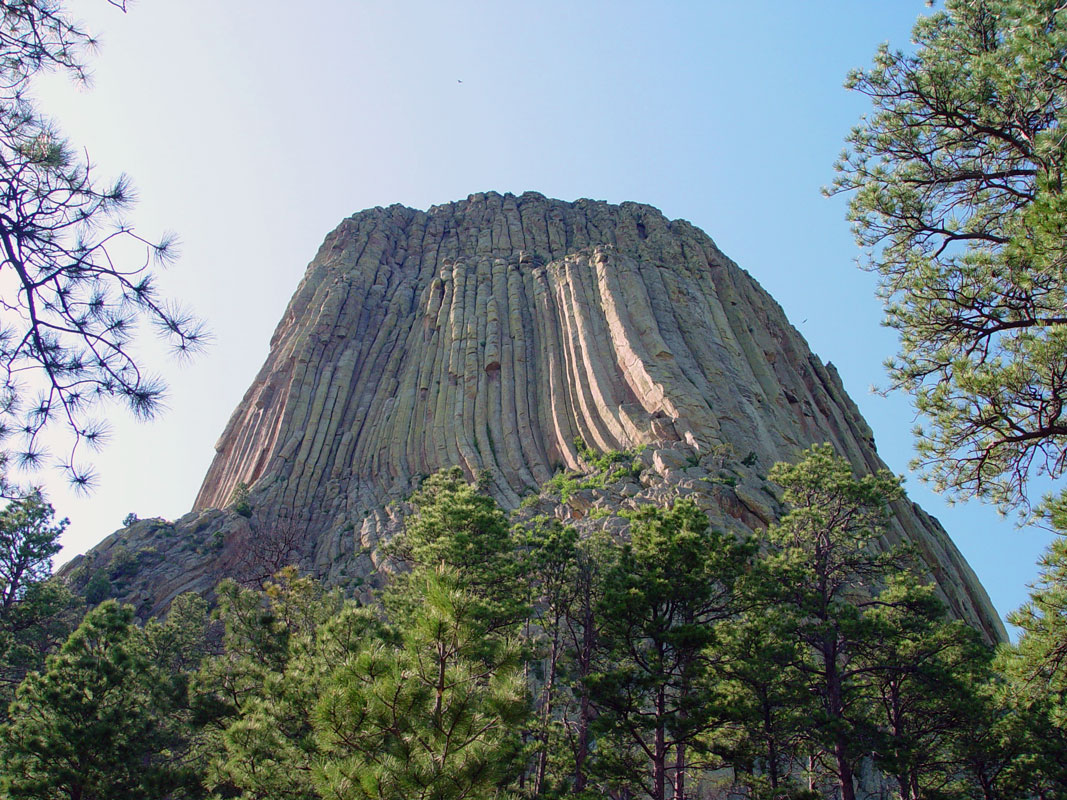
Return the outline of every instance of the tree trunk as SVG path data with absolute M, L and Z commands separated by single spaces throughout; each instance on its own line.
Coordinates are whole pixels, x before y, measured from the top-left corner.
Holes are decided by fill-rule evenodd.
M 767 767 L 771 788 L 775 791 L 778 787 L 779 779 L 777 759 L 778 760 L 777 743 L 773 728 L 771 705 L 764 692 L 761 701 L 763 716 L 763 724 L 765 741 L 767 749 Z
M 543 703 L 541 717 L 540 746 L 534 785 L 534 797 L 540 796 L 544 783 L 547 766 L 549 743 L 549 730 L 551 718 L 554 684 L 556 675 L 559 645 L 559 620 L 557 616 L 553 630 L 553 636 L 549 660 L 549 668 L 543 693 Z
M 579 705 L 578 733 L 575 752 L 575 769 L 574 790 L 579 792 L 585 789 L 587 780 L 585 766 L 589 751 L 589 725 L 591 714 L 590 702 L 587 693 L 583 690 Z
M 14 568 L 4 592 L 2 607 L 6 610 L 13 605 L 20 585 L 25 566 L 21 564 Z
M 837 770 L 841 792 L 841 800 L 855 800 L 854 777 L 851 761 L 847 754 L 847 744 L 845 738 L 839 735 L 835 738 L 834 749 L 834 754 L 837 765 Z
M 579 711 L 577 739 L 575 753 L 575 770 L 574 791 L 579 792 L 585 789 L 587 784 L 586 765 L 590 749 L 589 734 L 593 711 L 586 682 L 592 671 L 593 652 L 596 646 L 596 631 L 594 625 L 594 612 L 591 600 L 587 595 L 583 600 L 582 638 L 580 651 L 578 655 L 579 673 Z
M 653 790 L 651 796 L 651 800 L 665 800 L 665 780 L 667 753 L 664 720 L 666 704 L 665 690 L 661 686 L 656 695 L 656 712 L 657 718 L 656 722 L 653 765 Z
M 683 675 L 680 692 L 678 715 L 678 728 L 676 732 L 674 777 L 673 784 L 673 800 L 684 800 L 686 759 L 687 752 L 686 743 L 686 738 L 690 733 L 687 726 L 688 713 L 684 705 L 685 699 L 690 695 L 689 678 Z
M 982 770 L 982 774 L 978 776 L 983 795 L 984 800 L 997 800 L 997 794 L 992 783 L 984 773 Z
M 837 665 L 837 648 L 828 642 L 822 654 L 824 660 L 827 709 L 832 720 L 844 722 L 844 709 L 843 689 Z M 837 767 L 838 780 L 841 793 L 841 800 L 855 800 L 854 775 L 848 748 L 848 738 L 839 728 L 833 739 L 833 752 Z
M 673 786 L 673 796 L 674 800 L 685 800 L 684 794 L 685 790 L 685 768 L 686 764 L 685 760 L 686 746 L 684 741 L 681 741 L 676 744 L 675 770 Z

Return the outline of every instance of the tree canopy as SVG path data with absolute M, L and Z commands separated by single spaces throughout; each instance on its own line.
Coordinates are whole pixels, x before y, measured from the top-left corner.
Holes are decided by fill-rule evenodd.
M 166 385 L 136 356 L 137 323 L 150 324 L 181 353 L 194 351 L 206 336 L 199 320 L 161 296 L 156 287 L 156 267 L 174 258 L 173 237 L 152 241 L 137 233 L 124 218 L 134 197 L 128 177 L 102 182 L 90 161 L 66 140 L 53 120 L 37 109 L 27 93 L 35 75 L 57 70 L 84 84 L 89 79 L 85 60 L 97 41 L 72 17 L 62 0 L 0 0 L 0 259 L 0 276 L 7 276 L 0 294 L 0 438 L 15 437 L 18 443 L 2 455 L 6 464 L 13 452 L 16 466 L 35 468 L 49 460 L 44 430 L 58 427 L 68 434 L 58 462 L 74 485 L 84 487 L 92 481 L 92 469 L 80 460 L 81 445 L 98 446 L 106 438 L 107 426 L 99 414 L 108 401 L 121 400 L 137 417 L 150 417 L 158 408 Z M 124 0 L 105 0 L 124 11 Z
M 68 524 L 68 520 L 54 521 L 54 508 L 45 501 L 39 492 L 34 492 L 21 499 L 11 501 L 0 513 L 0 618 L 25 595 L 27 587 L 48 577 L 51 572 L 51 559 L 60 549 L 59 539 Z
M 823 444 L 769 470 L 787 512 L 752 541 L 710 527 L 705 513 L 688 497 L 622 511 L 616 523 L 582 534 L 552 518 L 507 517 L 493 500 L 448 471 L 425 481 L 393 553 L 408 571 L 385 575 L 379 601 L 364 606 L 288 566 L 263 586 L 222 582 L 216 592 L 218 626 L 205 625 L 206 601 L 188 594 L 176 598 L 165 621 L 135 622 L 133 608 L 108 599 L 68 626 L 71 606 L 56 580 L 34 580 L 9 613 L 0 606 L 0 702 L 21 684 L 0 725 L 0 795 L 15 797 L 324 798 L 606 798 L 725 796 L 760 798 L 862 797 L 892 785 L 900 798 L 1013 800 L 1064 796 L 1067 743 L 1063 733 L 1062 547 L 1050 558 L 1034 601 L 1017 617 L 1025 638 L 994 661 L 973 630 L 944 617 L 943 608 L 905 551 L 884 549 L 887 505 L 900 495 L 899 480 L 886 472 L 855 476 L 849 463 Z
M 68 520 L 54 521 L 54 510 L 37 491 L 11 502 L 0 512 L 0 720 L 6 719 L 6 707 L 13 697 L 15 689 L 30 671 L 42 667 L 47 653 L 66 638 L 78 621 L 73 594 L 63 582 L 50 578 L 52 557 L 60 550 L 59 537 L 65 529 Z
M 1051 0 L 947 0 L 944 9 L 919 20 L 914 29 L 914 53 L 880 47 L 872 67 L 851 73 L 847 86 L 871 98 L 873 109 L 848 136 L 849 147 L 836 165 L 838 176 L 831 191 L 850 192 L 849 216 L 860 245 L 867 249 L 867 267 L 880 275 L 887 325 L 900 332 L 900 352 L 888 364 L 891 386 L 912 392 L 924 423 L 917 428 L 919 460 L 938 489 L 960 497 L 979 497 L 1033 519 L 1035 510 L 1052 529 L 1067 534 L 1067 493 L 1060 484 L 1067 468 L 1067 202 L 1064 192 L 1067 139 L 1063 135 L 1067 101 L 1067 7 Z M 1023 632 L 1016 646 L 1002 646 L 1001 668 L 1008 680 L 989 684 L 969 710 L 983 734 L 958 751 L 985 798 L 1022 788 L 1036 796 L 1055 796 L 1063 788 L 1061 731 L 1064 705 L 1065 544 L 1061 539 L 1050 546 L 1029 602 L 1009 618 Z M 1039 475 L 1051 480 L 1053 491 L 1038 505 L 1032 481 Z
M 879 275 L 887 325 L 900 333 L 900 351 L 888 364 L 891 386 L 912 392 L 924 422 L 917 428 L 919 460 L 937 488 L 963 497 L 980 496 L 1007 508 L 1030 510 L 1029 480 L 1037 472 L 1059 479 L 1067 466 L 1067 419 L 1062 415 L 1067 395 L 1067 201 L 1063 193 L 1067 144 L 1061 130 L 1067 108 L 1067 13 L 1056 0 L 947 0 L 944 9 L 919 20 L 914 29 L 914 53 L 880 47 L 870 68 L 853 72 L 845 85 L 871 98 L 872 110 L 849 135 L 831 192 L 851 192 L 848 215 L 860 246 L 866 247 L 868 268 Z
M 172 639 L 174 624 L 157 625 L 147 632 L 133 624 L 133 608 L 108 601 L 89 612 L 58 653 L 51 655 L 44 671 L 31 673 L 20 687 L 11 709 L 11 721 L 0 729 L 5 768 L 0 779 L 0 791 L 10 798 L 50 798 L 117 799 L 164 795 L 177 797 L 190 776 L 180 758 L 180 737 L 174 736 L 175 708 L 168 694 L 179 672 L 177 660 L 169 659 L 163 672 L 151 658 L 165 640 Z M 193 602 L 195 615 L 203 616 L 205 604 Z M 189 616 L 179 611 L 175 618 L 185 620 Z

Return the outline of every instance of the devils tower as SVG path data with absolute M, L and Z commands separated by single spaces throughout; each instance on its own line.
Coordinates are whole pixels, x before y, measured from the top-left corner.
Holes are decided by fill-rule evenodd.
M 187 589 L 206 591 L 219 579 L 248 566 L 251 554 L 292 561 L 327 580 L 361 592 L 384 565 L 380 547 L 404 521 L 404 500 L 426 475 L 455 464 L 487 481 L 489 490 L 506 509 L 526 504 L 581 525 L 620 525 L 617 508 L 687 494 L 708 512 L 713 524 L 740 532 L 765 525 L 782 512 L 766 470 L 814 443 L 828 441 L 861 472 L 882 468 L 870 430 L 847 395 L 834 368 L 814 355 L 771 297 L 697 228 L 645 205 L 485 193 L 423 211 L 397 206 L 365 210 L 343 221 L 327 238 L 309 266 L 272 338 L 268 358 L 223 431 L 192 512 L 174 523 L 146 519 L 118 532 L 67 569 L 84 577 L 109 569 L 116 592 L 150 614 Z M 913 543 L 952 609 L 995 641 L 1004 630 L 977 579 L 937 521 L 910 502 L 896 503 L 890 539 Z M 632 451 L 641 464 L 640 474 L 558 496 L 537 494 L 540 486 L 560 471 L 583 472 L 589 452 Z M 127 567 L 119 578 L 111 565 L 119 551 Z

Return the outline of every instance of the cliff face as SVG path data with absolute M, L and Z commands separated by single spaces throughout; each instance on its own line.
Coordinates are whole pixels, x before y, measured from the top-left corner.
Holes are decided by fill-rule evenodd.
M 404 499 L 425 475 L 458 464 L 470 475 L 487 472 L 492 493 L 511 509 L 560 469 L 584 469 L 576 438 L 600 452 L 646 445 L 642 478 L 576 494 L 565 503 L 543 496 L 540 509 L 589 524 L 588 509 L 690 493 L 722 527 L 751 528 L 770 522 L 781 510 L 763 476 L 775 461 L 792 459 L 809 443 L 829 441 L 860 470 L 881 468 L 870 430 L 848 398 L 833 367 L 816 358 L 773 300 L 702 232 L 683 221 L 670 221 L 650 206 L 489 194 L 421 211 L 395 206 L 358 212 L 329 235 L 309 267 L 271 341 L 270 355 L 222 434 L 193 512 L 171 526 L 147 520 L 111 537 L 80 565 L 104 564 L 116 546 L 136 553 L 151 543 L 158 556 L 142 557 L 121 590 L 148 611 L 158 609 L 184 588 L 207 589 L 219 576 L 249 567 L 250 548 L 262 562 L 293 560 L 335 582 L 356 584 L 379 568 L 378 544 L 401 525 Z M 910 503 L 899 503 L 890 539 L 916 543 L 954 611 L 998 639 L 1004 632 L 978 581 L 936 521 Z M 252 489 L 243 514 L 222 510 L 242 483 Z

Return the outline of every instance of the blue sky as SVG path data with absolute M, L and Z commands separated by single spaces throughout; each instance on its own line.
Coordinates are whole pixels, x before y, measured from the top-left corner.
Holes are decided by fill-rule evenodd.
M 306 6 L 278 0 L 136 2 L 125 15 L 98 0 L 73 4 L 102 40 L 91 89 L 76 89 L 56 75 L 40 81 L 35 93 L 76 145 L 86 148 L 102 176 L 129 172 L 141 198 L 130 219 L 146 235 L 177 231 L 183 258 L 165 275 L 165 288 L 208 319 L 216 340 L 207 354 L 191 364 L 169 367 L 168 413 L 148 425 L 115 418 L 113 441 L 97 458 L 100 485 L 88 499 L 71 496 L 55 476 L 44 474 L 56 510 L 72 519 L 62 560 L 84 550 L 117 528 L 126 513 L 175 518 L 189 509 L 226 421 L 266 355 L 270 335 L 318 244 L 343 218 L 366 207 L 399 203 L 421 208 L 489 190 L 648 203 L 697 225 L 771 293 L 819 356 L 836 364 L 849 391 L 874 429 L 880 454 L 896 472 L 907 473 L 914 419 L 907 398 L 875 396 L 868 389 L 884 382 L 881 363 L 894 350 L 894 335 L 880 323 L 873 278 L 854 265 L 858 253 L 844 219 L 844 201 L 820 196 L 845 135 L 867 108 L 863 98 L 841 89 L 847 70 L 865 65 L 883 40 L 904 48 L 923 3 L 822 0 L 817 3 L 757 2 L 367 2 L 324 0 Z M 1019 530 L 979 503 L 949 508 L 909 473 L 909 494 L 941 520 L 977 572 L 1002 615 L 1025 600 L 1046 535 Z

